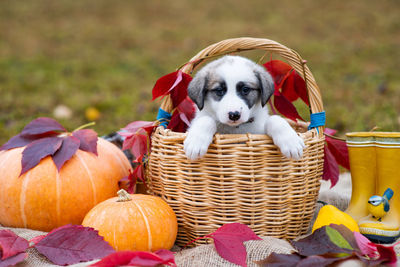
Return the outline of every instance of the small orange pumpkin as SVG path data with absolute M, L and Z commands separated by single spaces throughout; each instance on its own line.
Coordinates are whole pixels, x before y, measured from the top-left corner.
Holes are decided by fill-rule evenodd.
M 128 175 L 131 168 L 130 163 L 121 150 L 111 143 L 99 137 L 97 144 L 98 156 L 78 149 L 75 155 L 58 171 L 50 156 L 43 159 L 37 166 L 20 176 L 21 170 L 21 162 L 23 147 L 0 152 L 0 222 L 3 226 L 28 228 L 47 231 L 66 224 L 80 224 L 89 210 L 102 201 L 115 195 L 119 189 L 118 182 L 121 178 Z
M 155 251 L 161 249 L 171 249 L 175 241 L 177 234 L 177 221 L 175 213 L 169 205 L 159 197 L 141 194 L 128 194 L 125 190 L 121 189 L 118 193 L 119 197 L 114 197 L 103 202 L 94 207 L 86 216 L 82 225 L 93 228 L 99 231 L 99 235 L 103 236 L 106 241 L 117 250 L 128 250 Z

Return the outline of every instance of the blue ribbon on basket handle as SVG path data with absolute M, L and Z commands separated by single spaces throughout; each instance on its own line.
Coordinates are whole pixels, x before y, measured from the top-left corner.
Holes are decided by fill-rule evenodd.
M 326 120 L 326 115 L 325 111 L 321 111 L 323 112 L 316 113 L 312 113 L 310 116 L 310 125 L 308 126 L 308 130 L 312 129 L 313 128 L 317 128 L 317 132 L 319 133 L 319 131 L 317 127 L 321 126 L 325 126 Z
M 163 110 L 164 109 L 159 108 L 157 117 L 157 121 L 160 121 L 160 126 L 163 126 L 165 128 L 167 127 L 170 120 L 172 116 L 171 113 L 168 112 Z

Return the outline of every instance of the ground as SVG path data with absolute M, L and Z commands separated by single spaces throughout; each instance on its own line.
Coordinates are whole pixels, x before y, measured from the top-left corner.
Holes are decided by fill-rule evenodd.
M 197 1 L 191 0 L 117 1 L 95 0 L 73 1 L 63 0 L 15 1 L 0 1 L 0 145 L 20 131 L 27 122 L 39 116 L 53 116 L 54 108 L 62 104 L 72 110 L 72 118 L 59 120 L 70 130 L 87 122 L 84 112 L 89 107 L 94 107 L 102 113 L 95 128 L 101 135 L 117 130 L 133 120 L 154 120 L 158 103 L 151 103 L 151 90 L 158 77 L 173 71 L 192 57 L 195 53 L 208 45 L 226 38 L 245 36 L 262 37 L 273 39 L 295 49 L 306 59 L 321 89 L 328 118 L 328 127 L 338 129 L 341 135 L 348 131 L 369 130 L 377 125 L 383 130 L 400 131 L 400 76 L 398 72 L 400 53 L 400 6 L 397 0 L 314 1 L 310 0 L 298 1 L 293 0 L 269 1 L 262 0 L 246 1 Z M 308 109 L 301 107 L 303 114 Z

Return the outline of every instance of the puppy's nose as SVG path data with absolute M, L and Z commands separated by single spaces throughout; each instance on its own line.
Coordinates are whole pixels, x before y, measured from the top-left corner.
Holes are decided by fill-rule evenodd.
M 229 114 L 228 112 L 229 118 L 231 121 L 235 121 L 239 120 L 241 115 L 239 115 L 241 114 L 237 111 L 233 112 L 229 112 Z

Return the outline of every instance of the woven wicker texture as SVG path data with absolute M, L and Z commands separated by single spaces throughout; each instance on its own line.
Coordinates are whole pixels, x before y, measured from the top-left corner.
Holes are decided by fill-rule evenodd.
M 323 128 L 307 131 L 305 123 L 294 125 L 306 144 L 303 157 L 298 161 L 286 159 L 274 144 L 269 136 L 248 134 L 238 135 L 226 135 L 216 134 L 205 157 L 196 161 L 188 161 L 182 148 L 186 134 L 173 132 L 159 127 L 152 136 L 152 151 L 150 155 L 146 173 L 149 180 L 150 192 L 163 198 L 174 210 L 177 216 L 179 226 L 177 244 L 181 246 L 196 238 L 210 233 L 225 223 L 236 222 L 247 224 L 259 235 L 290 239 L 306 233 L 315 208 L 323 167 L 323 147 L 324 143 Z M 255 49 L 259 49 L 280 54 L 306 80 L 312 113 L 322 112 L 323 108 L 320 92 L 310 71 L 301 58 L 296 52 L 278 43 L 267 39 L 238 38 L 226 40 L 210 46 L 198 53 L 182 70 L 188 74 L 204 59 L 221 54 Z M 161 106 L 165 111 L 171 111 L 172 107 L 169 99 L 165 98 Z M 198 243 L 205 242 L 199 239 Z

